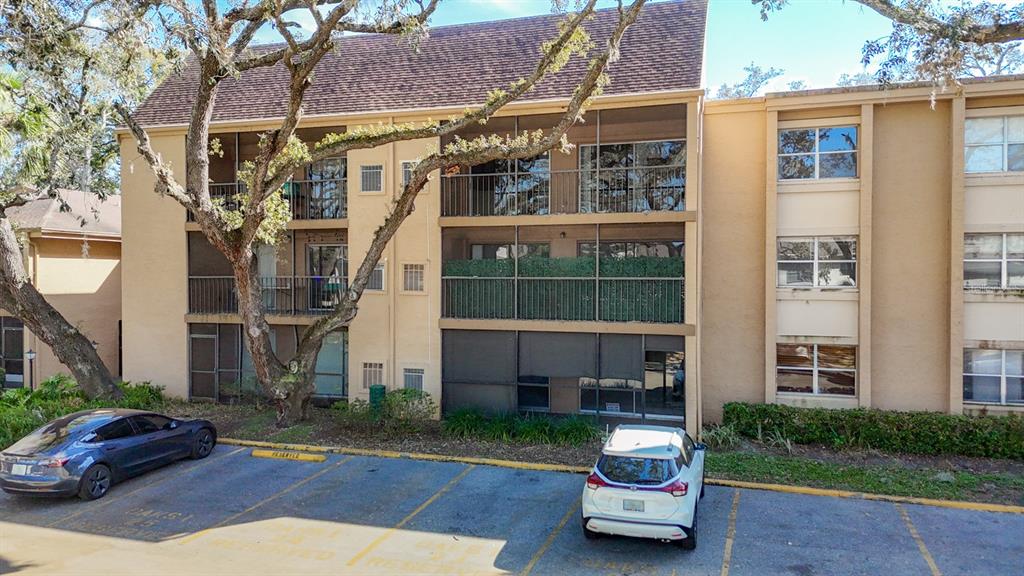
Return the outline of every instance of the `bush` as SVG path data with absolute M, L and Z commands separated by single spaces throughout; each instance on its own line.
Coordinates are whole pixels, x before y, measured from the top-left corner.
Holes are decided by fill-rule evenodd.
M 69 375 L 59 374 L 44 381 L 34 390 L 23 388 L 7 390 L 0 396 L 0 449 L 5 448 L 49 421 L 64 415 L 82 410 L 107 407 L 132 408 L 146 410 L 156 410 L 164 405 L 163 388 L 146 383 L 124 383 L 118 384 L 124 395 L 120 401 L 114 402 L 88 399 Z
M 385 395 L 383 403 L 379 411 L 374 409 L 366 400 L 338 401 L 331 406 L 343 423 L 350 426 L 361 428 L 381 427 L 393 431 L 400 430 L 405 431 L 418 430 L 427 422 L 433 420 L 439 409 L 428 393 L 412 389 L 389 390 Z
M 726 450 L 734 448 L 740 443 L 740 436 L 735 427 L 731 424 L 725 424 L 717 426 L 711 426 L 707 427 L 702 430 L 701 439 L 706 445 L 713 449 L 720 450 Z
M 801 408 L 770 404 L 727 403 L 724 408 L 723 424 L 735 427 L 738 433 L 746 437 L 762 439 L 769 437 L 785 438 L 797 444 L 822 444 L 836 448 L 854 447 L 875 449 L 887 452 L 928 455 L 947 455 L 1024 459 L 1024 418 L 1016 415 L 979 417 L 928 412 L 900 412 L 871 409 L 839 409 Z
M 542 415 L 520 415 L 509 413 L 488 417 L 478 410 L 472 409 L 460 409 L 448 414 L 443 423 L 443 430 L 448 436 L 464 439 L 480 439 L 499 442 L 518 442 L 532 444 L 559 444 L 580 445 L 593 440 L 599 439 L 601 435 L 594 419 L 581 415 L 573 415 L 562 418 L 549 417 Z

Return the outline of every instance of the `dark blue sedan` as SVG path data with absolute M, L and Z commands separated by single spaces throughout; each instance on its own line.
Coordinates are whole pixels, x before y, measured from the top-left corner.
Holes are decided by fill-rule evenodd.
M 55 420 L 38 429 L 0 453 L 0 489 L 13 494 L 78 496 L 86 501 L 103 497 L 112 484 L 182 458 L 203 459 L 211 453 L 216 443 L 216 428 L 207 420 L 180 420 L 149 412 L 123 409 L 97 409 L 74 413 Z

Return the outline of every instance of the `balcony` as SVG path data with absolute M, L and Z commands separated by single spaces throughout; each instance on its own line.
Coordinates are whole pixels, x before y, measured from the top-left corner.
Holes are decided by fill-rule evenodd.
M 489 278 L 485 277 L 457 277 L 449 276 L 442 279 L 443 294 L 442 313 L 444 318 L 467 319 L 502 319 L 617 322 L 683 323 L 684 278 L 655 277 L 648 278 L 512 277 Z
M 347 178 L 335 178 L 334 179 L 294 180 L 286 182 L 282 188 L 282 197 L 289 203 L 292 220 L 319 220 L 347 218 Z M 237 196 L 246 192 L 245 185 L 239 182 L 211 183 L 209 187 L 211 198 L 215 200 L 222 199 L 227 209 L 238 209 L 239 203 Z M 194 216 L 189 212 L 187 221 L 194 221 Z
M 657 166 L 592 170 L 537 171 L 488 174 L 460 174 L 444 176 L 441 181 L 442 193 L 442 216 L 506 216 L 593 213 L 639 213 L 655 211 L 685 211 L 685 166 Z
M 313 276 L 275 276 L 258 278 L 261 289 L 264 308 L 268 314 L 300 316 L 316 316 L 328 314 L 339 301 L 347 286 L 347 279 L 335 277 Z M 238 314 L 238 299 L 234 276 L 189 276 L 189 314 Z

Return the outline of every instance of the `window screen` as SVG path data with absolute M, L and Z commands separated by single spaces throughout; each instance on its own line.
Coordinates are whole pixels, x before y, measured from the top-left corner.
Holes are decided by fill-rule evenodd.
M 360 171 L 361 181 L 360 179 L 361 186 L 360 190 L 363 192 L 383 192 L 383 165 L 362 165 Z
M 403 267 L 403 290 L 414 292 L 422 292 L 424 289 L 424 284 L 425 266 L 422 264 L 405 264 Z
M 425 373 L 423 369 L 411 368 L 406 368 L 403 372 L 403 387 L 407 389 L 421 390 L 422 392 Z
M 383 377 L 384 367 L 383 363 L 363 363 L 362 373 L 363 371 L 363 388 L 367 390 L 371 386 L 383 384 Z

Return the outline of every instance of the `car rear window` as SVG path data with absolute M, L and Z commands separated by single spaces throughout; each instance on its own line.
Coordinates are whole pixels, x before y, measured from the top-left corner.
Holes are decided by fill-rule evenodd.
M 110 416 L 100 416 L 93 414 L 87 414 L 74 417 L 64 417 L 56 420 L 36 430 L 23 438 L 4 451 L 8 453 L 23 455 L 31 455 L 47 451 L 59 446 L 69 439 L 69 437 L 83 427 L 91 425 L 98 419 L 106 419 Z
M 599 460 L 598 469 L 608 480 L 618 483 L 644 485 L 642 484 L 660 484 L 669 480 L 674 475 L 670 459 L 658 459 L 605 455 Z

